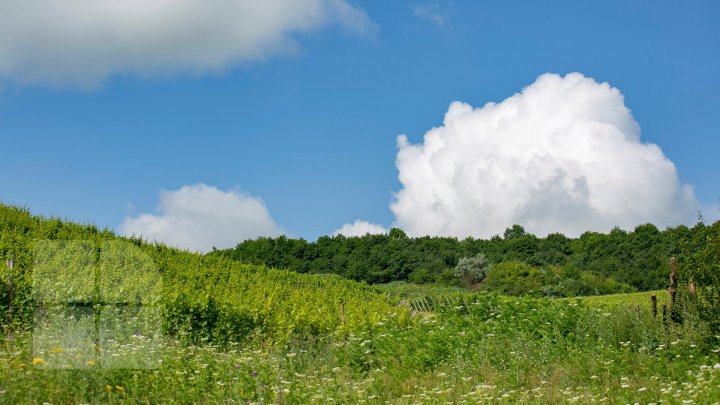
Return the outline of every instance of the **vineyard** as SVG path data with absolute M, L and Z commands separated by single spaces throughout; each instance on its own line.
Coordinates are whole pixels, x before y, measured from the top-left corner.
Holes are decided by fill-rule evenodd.
M 679 264 L 694 263 L 695 273 L 681 273 L 680 282 L 697 282 L 697 293 L 681 290 L 676 300 L 684 304 L 664 316 L 650 310 L 650 294 L 656 295 L 662 309 L 670 299 L 664 291 L 595 297 L 556 299 L 467 292 L 459 288 L 399 284 L 370 286 L 331 275 L 311 275 L 241 263 L 218 255 L 199 255 L 133 239 L 125 239 L 91 226 L 32 216 L 22 208 L 0 206 L 0 258 L 9 265 L 0 267 L 0 301 L 3 339 L 0 343 L 0 403 L 453 403 L 592 403 L 713 403 L 720 400 L 720 334 L 712 310 L 716 238 L 691 246 L 697 254 L 682 257 Z M 712 239 L 720 226 L 716 223 L 707 234 Z
M 10 313 L 19 324 L 29 324 L 34 314 L 38 290 L 65 296 L 73 289 L 89 304 L 92 293 L 82 292 L 93 288 L 93 276 L 85 283 L 82 274 L 93 274 L 97 264 L 97 277 L 101 284 L 107 282 L 106 294 L 116 295 L 109 301 L 142 301 L 144 295 L 157 301 L 166 315 L 163 320 L 163 332 L 192 342 L 207 341 L 218 343 L 240 342 L 254 333 L 273 342 L 287 340 L 294 336 L 310 336 L 330 334 L 342 335 L 367 329 L 379 322 L 397 322 L 404 325 L 408 320 L 407 313 L 389 302 L 375 289 L 362 284 L 327 275 L 304 276 L 293 272 L 243 264 L 227 259 L 194 254 L 136 240 L 121 240 L 108 231 L 98 231 L 95 227 L 69 224 L 53 219 L 33 218 L 25 211 L 7 207 L 0 207 L 0 252 L 4 258 L 14 257 L 14 271 L 4 268 L 5 286 L 10 279 L 16 292 L 12 303 L 7 300 L 8 290 L 3 291 L 6 323 Z M 148 287 L 159 282 L 147 282 L 146 277 L 161 278 L 162 288 L 155 291 Z M 54 302 L 73 301 L 68 297 L 54 297 Z M 122 269 L 122 273 L 113 275 L 113 269 Z M 54 274 L 64 275 L 64 281 Z M 100 257 L 95 264 L 96 253 Z

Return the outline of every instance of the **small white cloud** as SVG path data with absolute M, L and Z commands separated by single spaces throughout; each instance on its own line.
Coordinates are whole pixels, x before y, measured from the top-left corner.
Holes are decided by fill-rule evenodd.
M 517 223 L 539 236 L 557 231 L 574 237 L 587 230 L 608 231 L 615 226 L 626 228 L 649 222 L 660 226 L 693 223 L 698 205 L 691 186 L 680 184 L 675 167 L 657 145 L 640 142 L 640 127 L 630 113 L 619 90 L 606 83 L 599 83 L 578 73 L 572 73 L 564 77 L 554 74 L 541 75 L 533 84 L 498 104 L 489 103 L 479 109 L 460 102 L 452 102 L 445 116 L 443 125 L 426 132 L 423 143 L 412 145 L 404 134 L 399 136 L 396 162 L 402 187 L 391 206 L 396 218 L 396 225 L 411 235 L 433 235 L 490 237 Z
M 371 35 L 377 28 L 364 11 L 342 0 L 103 0 L 2 0 L 0 4 L 0 76 L 22 84 L 74 85 L 84 87 L 96 86 L 109 76 L 115 74 L 129 74 L 145 77 L 165 74 L 218 72 L 241 62 L 262 60 L 270 56 L 296 48 L 292 34 L 307 32 L 334 23 L 357 35 Z
M 413 12 L 415 16 L 432 24 L 436 27 L 440 29 L 448 28 L 451 24 L 450 19 L 450 6 L 445 7 L 441 7 L 439 3 L 434 2 L 432 3 L 419 4 L 413 6 Z
M 161 192 L 157 215 L 145 214 L 126 218 L 118 230 L 125 235 L 141 235 L 146 239 L 165 243 L 171 246 L 206 252 L 214 248 L 229 248 L 244 240 L 264 236 L 273 237 L 283 233 L 271 217 L 264 203 L 261 199 L 236 191 L 224 191 L 201 183 L 182 187 L 178 190 Z
M 362 236 L 369 234 L 383 234 L 388 233 L 388 229 L 380 225 L 370 223 L 364 220 L 358 219 L 353 223 L 344 225 L 333 233 L 333 235 L 342 235 L 347 237 Z

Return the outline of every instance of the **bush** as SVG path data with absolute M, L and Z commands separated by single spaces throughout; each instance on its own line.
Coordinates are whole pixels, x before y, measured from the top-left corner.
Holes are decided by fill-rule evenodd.
M 455 275 L 463 281 L 468 286 L 473 286 L 485 279 L 490 268 L 490 264 L 483 254 L 480 253 L 473 257 L 465 258 L 460 259 L 455 269 Z
M 442 284 L 448 286 L 452 286 L 461 287 L 462 283 L 461 279 L 457 277 L 455 270 L 450 268 L 446 268 L 446 269 L 439 273 L 437 277 L 437 283 Z
M 485 288 L 499 293 L 511 295 L 540 294 L 544 279 L 542 272 L 538 269 L 518 261 L 506 261 L 493 266 L 488 273 L 484 283 Z
M 408 279 L 410 282 L 418 284 L 428 284 L 436 282 L 436 274 L 431 270 L 425 267 L 420 267 L 409 274 Z

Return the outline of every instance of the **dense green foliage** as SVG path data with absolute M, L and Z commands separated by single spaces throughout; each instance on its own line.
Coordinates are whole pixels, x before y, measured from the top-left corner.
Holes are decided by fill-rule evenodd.
M 206 341 L 218 343 L 239 342 L 254 334 L 273 340 L 286 340 L 294 336 L 310 336 L 356 332 L 370 328 L 378 322 L 389 321 L 404 323 L 407 315 L 391 303 L 374 288 L 332 275 L 301 275 L 295 272 L 239 263 L 223 257 L 198 255 L 136 240 L 126 240 L 91 226 L 72 224 L 58 220 L 32 216 L 25 210 L 0 205 L 0 260 L 15 259 L 15 271 L 0 264 L 0 322 L 31 325 L 34 312 L 42 305 L 71 304 L 98 304 L 110 306 L 121 301 L 148 304 L 141 297 L 157 298 L 163 314 L 163 333 L 197 342 Z M 159 275 L 162 279 L 162 288 L 152 292 L 158 281 L 152 281 Z M 112 268 L 123 268 L 122 274 L 112 273 Z
M 543 275 L 538 269 L 518 261 L 508 261 L 494 265 L 490 271 L 485 281 L 485 287 L 490 290 L 495 291 L 507 295 L 537 295 L 540 291 L 543 281 Z
M 720 221 L 710 226 L 697 225 L 684 241 L 682 248 L 683 253 L 680 257 L 679 264 L 679 284 L 683 287 L 678 290 L 678 300 L 680 304 L 692 310 L 694 316 L 700 320 L 708 323 L 710 329 L 720 336 Z M 691 284 L 696 292 L 692 293 L 689 288 Z
M 692 253 L 683 247 L 700 248 L 696 240 L 701 239 L 705 228 L 702 224 L 691 228 L 680 226 L 660 231 L 654 225 L 645 224 L 628 233 L 617 228 L 606 234 L 589 231 L 574 239 L 560 234 L 553 234 L 540 238 L 528 233 L 519 225 L 508 228 L 502 237 L 497 236 L 487 240 L 469 238 L 461 240 L 445 237 L 429 237 L 409 238 L 400 229 L 393 229 L 388 235 L 368 235 L 361 237 L 321 237 L 315 242 L 283 237 L 258 239 L 242 242 L 234 248 L 211 253 L 240 261 L 293 270 L 302 273 L 333 273 L 347 278 L 370 283 L 386 283 L 394 281 L 409 281 L 417 283 L 461 284 L 453 271 L 461 260 L 481 254 L 492 264 L 507 262 L 521 262 L 539 270 L 543 275 L 539 293 L 546 296 L 570 296 L 644 291 L 666 288 L 669 271 L 669 256 Z M 695 245 L 689 246 L 687 240 L 695 240 Z

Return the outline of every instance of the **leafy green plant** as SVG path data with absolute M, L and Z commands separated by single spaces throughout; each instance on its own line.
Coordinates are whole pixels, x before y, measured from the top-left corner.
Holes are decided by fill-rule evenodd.
M 473 257 L 464 258 L 460 259 L 455 269 L 455 275 L 462 280 L 465 285 L 470 286 L 476 285 L 485 279 L 491 266 L 489 262 L 482 253 L 480 253 Z
M 485 289 L 502 294 L 515 295 L 522 295 L 526 294 L 533 295 L 540 295 L 542 286 L 544 279 L 542 272 L 538 269 L 518 261 L 509 261 L 493 265 L 488 274 L 483 286 Z

